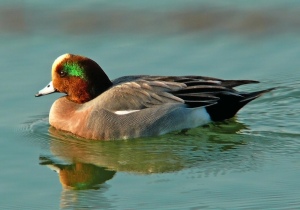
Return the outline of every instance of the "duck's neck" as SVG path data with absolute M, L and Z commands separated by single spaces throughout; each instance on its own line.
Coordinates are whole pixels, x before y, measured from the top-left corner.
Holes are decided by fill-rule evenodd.
M 91 99 L 95 98 L 100 95 L 107 90 L 112 87 L 113 84 L 107 76 L 108 75 L 102 75 L 101 78 L 93 80 L 93 84 L 89 84 L 91 88 L 89 89 L 89 93 L 91 97 Z
M 73 91 L 73 93 L 67 96 L 67 99 L 74 102 L 78 104 L 82 104 L 94 99 L 95 98 L 100 95 L 107 90 L 112 86 L 112 84 L 109 80 L 109 82 L 104 84 L 99 82 L 100 83 L 95 84 L 81 83 L 78 89 L 75 90 L 77 91 Z
M 87 75 L 89 79 L 88 80 L 87 84 L 89 88 L 88 87 L 88 92 L 90 96 L 90 100 L 94 99 L 95 98 L 107 90 L 112 87 L 113 84 L 112 83 L 106 74 L 103 70 L 96 62 L 92 61 L 87 68 Z M 94 70 L 97 69 L 96 71 Z

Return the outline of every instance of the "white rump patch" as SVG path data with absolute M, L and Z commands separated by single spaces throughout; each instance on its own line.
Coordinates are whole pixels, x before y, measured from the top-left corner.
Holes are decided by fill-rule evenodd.
M 212 121 L 211 120 L 209 113 L 207 112 L 205 107 L 200 107 L 198 108 L 194 108 L 194 112 L 192 118 L 195 118 L 193 119 L 196 123 L 196 126 L 200 126 L 208 123 Z
M 141 110 L 121 110 L 119 111 L 115 111 L 114 113 L 118 115 L 124 115 L 139 111 Z

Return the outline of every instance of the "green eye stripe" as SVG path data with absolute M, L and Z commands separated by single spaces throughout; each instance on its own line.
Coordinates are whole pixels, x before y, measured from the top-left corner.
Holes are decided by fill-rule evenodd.
M 64 64 L 64 69 L 68 74 L 68 75 L 82 78 L 82 79 L 86 80 L 86 77 L 82 68 L 83 67 L 81 67 L 76 63 L 72 62 L 68 62 Z

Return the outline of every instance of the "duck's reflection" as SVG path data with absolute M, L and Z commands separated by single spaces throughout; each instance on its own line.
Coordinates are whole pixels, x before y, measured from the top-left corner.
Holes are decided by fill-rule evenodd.
M 110 184 L 107 181 L 112 179 L 117 172 L 135 173 L 142 174 L 175 172 L 192 167 L 195 176 L 215 176 L 227 173 L 234 170 L 253 170 L 257 165 L 259 161 L 256 161 L 252 148 L 247 146 L 249 141 L 254 139 L 247 139 L 247 135 L 238 135 L 240 131 L 247 129 L 245 125 L 237 122 L 233 119 L 222 123 L 212 124 L 199 128 L 169 134 L 162 136 L 144 139 L 139 139 L 115 141 L 93 141 L 75 138 L 70 134 L 60 131 L 52 127 L 49 128 L 49 137 L 47 143 L 51 154 L 40 156 L 40 164 L 58 172 L 60 181 L 63 187 L 61 199 L 61 208 L 67 208 L 91 206 L 91 202 L 96 202 L 95 206 L 103 205 L 103 208 L 109 208 L 105 205 L 112 203 L 107 200 L 105 193 Z M 88 198 L 93 198 L 97 197 L 97 200 Z
M 103 142 L 87 140 L 75 138 L 68 134 L 51 127 L 50 126 L 49 131 L 51 135 L 50 146 L 51 153 L 64 161 L 75 163 L 83 163 L 92 164 L 96 166 L 103 167 L 109 170 L 115 171 L 147 174 L 152 173 L 162 173 L 181 170 L 184 166 L 184 164 L 176 152 L 175 148 L 170 148 L 170 143 L 168 143 L 169 138 L 164 140 L 167 141 L 163 144 L 162 137 L 150 139 L 137 139 L 125 141 L 124 140 L 118 141 L 109 141 Z
M 41 156 L 40 159 L 40 165 L 45 165 L 59 174 L 59 178 L 61 183 L 64 188 L 69 189 L 79 190 L 92 189 L 99 189 L 100 185 L 104 183 L 108 180 L 112 178 L 116 172 L 108 170 L 102 167 L 96 166 L 92 164 L 78 162 L 69 164 L 63 164 L 55 163 L 49 158 Z
M 245 141 L 241 141 L 236 133 L 246 127 L 242 124 L 230 120 L 227 124 L 223 123 L 219 125 L 212 125 L 205 128 L 198 128 L 153 138 L 103 142 L 80 139 L 72 137 L 71 135 L 51 127 L 49 128 L 50 138 L 50 150 L 54 158 L 40 156 L 40 164 L 48 166 L 59 173 L 60 182 L 64 188 L 80 190 L 83 189 L 98 189 L 101 184 L 112 178 L 116 172 L 143 173 L 141 174 L 174 172 L 197 165 L 204 168 L 206 174 L 212 169 L 214 174 L 216 169 L 212 164 L 214 161 L 217 165 L 219 160 L 213 160 L 220 157 L 220 153 L 238 148 L 238 147 L 246 144 Z M 217 169 L 223 172 L 228 169 L 220 165 Z M 231 156 L 227 154 L 226 160 L 230 160 Z M 234 154 L 235 159 L 237 154 Z M 232 138 L 233 136 L 237 139 Z

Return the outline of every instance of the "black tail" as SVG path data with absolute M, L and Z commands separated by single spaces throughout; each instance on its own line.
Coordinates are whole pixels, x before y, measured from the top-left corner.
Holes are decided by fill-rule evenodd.
M 244 106 L 251 101 L 257 98 L 263 94 L 271 91 L 275 89 L 276 88 L 271 88 L 265 90 L 254 92 L 249 93 L 233 92 L 228 92 L 226 91 L 217 93 L 215 96 L 219 98 L 218 102 L 217 103 L 210 106 L 207 106 L 206 109 L 210 116 L 213 121 L 220 121 L 231 118 Z

